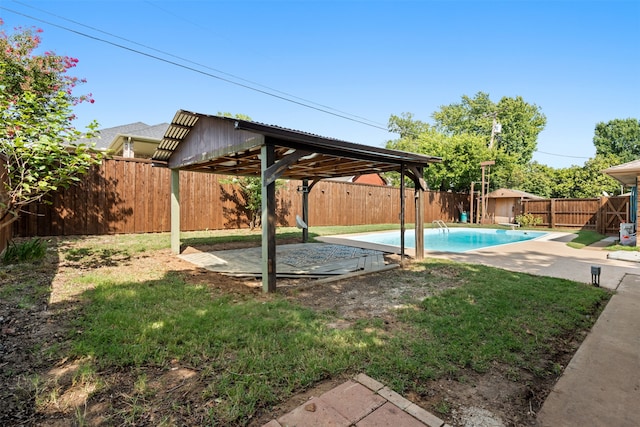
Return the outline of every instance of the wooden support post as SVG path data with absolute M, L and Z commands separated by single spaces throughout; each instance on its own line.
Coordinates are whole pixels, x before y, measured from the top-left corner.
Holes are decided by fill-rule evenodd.
M 308 211 L 309 187 L 309 180 L 305 178 L 302 182 L 302 218 L 307 227 L 302 229 L 302 239 L 303 243 L 307 243 L 308 241 L 309 212 Z
M 171 233 L 171 249 L 174 254 L 180 254 L 180 234 L 181 230 L 180 223 L 180 173 L 179 169 L 171 169 L 171 193 L 170 216 L 171 221 L 170 225 Z
M 275 154 L 274 145 L 268 143 L 261 146 L 261 164 L 262 186 L 262 257 L 261 261 L 262 281 L 263 292 L 276 292 L 276 229 L 275 224 L 276 220 L 275 213 L 275 179 L 271 180 L 267 178 L 265 171 L 275 163 Z
M 555 206 L 555 199 L 550 199 L 550 211 L 549 216 L 550 222 L 549 227 L 551 228 L 555 228 L 556 217 L 555 212 L 556 207 Z
M 403 265 L 405 256 L 405 166 L 403 163 L 401 166 L 400 197 L 400 220 L 401 234 L 400 232 L 401 256 L 400 260 L 401 262 L 401 266 Z
M 415 259 L 420 260 L 424 259 L 424 209 L 423 192 L 427 189 L 416 183 L 414 196 L 415 206 Z M 418 172 L 420 179 L 423 175 L 423 169 L 419 168 Z

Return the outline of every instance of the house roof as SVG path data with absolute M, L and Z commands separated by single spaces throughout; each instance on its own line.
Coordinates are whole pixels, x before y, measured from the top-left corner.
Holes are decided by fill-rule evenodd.
M 96 149 L 105 151 L 108 150 L 113 152 L 118 151 L 118 148 L 122 147 L 124 140 L 129 137 L 136 140 L 159 143 L 170 124 L 165 123 L 154 125 L 148 125 L 142 122 L 136 122 L 109 128 L 100 129 L 98 132 L 100 134 L 96 137 L 83 139 L 80 142 L 87 144 L 95 144 Z
M 626 163 L 608 168 L 602 171 L 604 173 L 614 178 L 623 184 L 627 186 L 637 186 L 637 178 L 640 174 L 640 159 Z
M 268 144 L 274 146 L 276 164 L 282 161 L 281 177 L 291 179 L 321 179 L 400 170 L 401 166 L 410 167 L 425 167 L 432 163 L 441 161 L 440 157 L 428 156 L 358 144 L 296 130 L 244 120 L 179 110 L 175 115 L 152 159 L 166 163 L 170 168 L 233 175 L 261 176 L 261 147 Z
M 543 199 L 542 197 L 529 193 L 520 190 L 501 188 L 487 194 L 486 197 L 491 198 L 512 198 L 533 199 Z

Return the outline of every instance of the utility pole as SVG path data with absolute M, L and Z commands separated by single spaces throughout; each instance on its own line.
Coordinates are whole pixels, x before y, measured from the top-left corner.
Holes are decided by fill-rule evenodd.
M 495 138 L 496 134 L 501 133 L 501 125 L 497 120 L 497 111 L 495 112 L 487 114 L 492 117 L 492 127 L 490 140 L 489 149 L 493 148 Z

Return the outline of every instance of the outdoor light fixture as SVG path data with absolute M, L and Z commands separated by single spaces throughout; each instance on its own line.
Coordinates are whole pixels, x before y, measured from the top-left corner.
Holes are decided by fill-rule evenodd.
M 597 266 L 591 266 L 591 273 L 592 285 L 596 287 L 600 287 L 600 279 L 601 267 Z

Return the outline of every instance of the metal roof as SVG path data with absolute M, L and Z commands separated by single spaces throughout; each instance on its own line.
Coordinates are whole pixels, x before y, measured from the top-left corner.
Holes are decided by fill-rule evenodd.
M 244 175 L 259 176 L 261 172 L 260 147 L 266 144 L 275 145 L 276 163 L 295 152 L 301 153 L 295 161 L 288 165 L 281 177 L 291 179 L 318 179 L 347 176 L 363 173 L 374 173 L 399 171 L 402 165 L 409 167 L 423 167 L 442 160 L 438 157 L 430 156 L 358 144 L 296 130 L 256 122 L 179 110 L 175 115 L 151 160 L 166 162 L 170 168 L 233 175 Z

